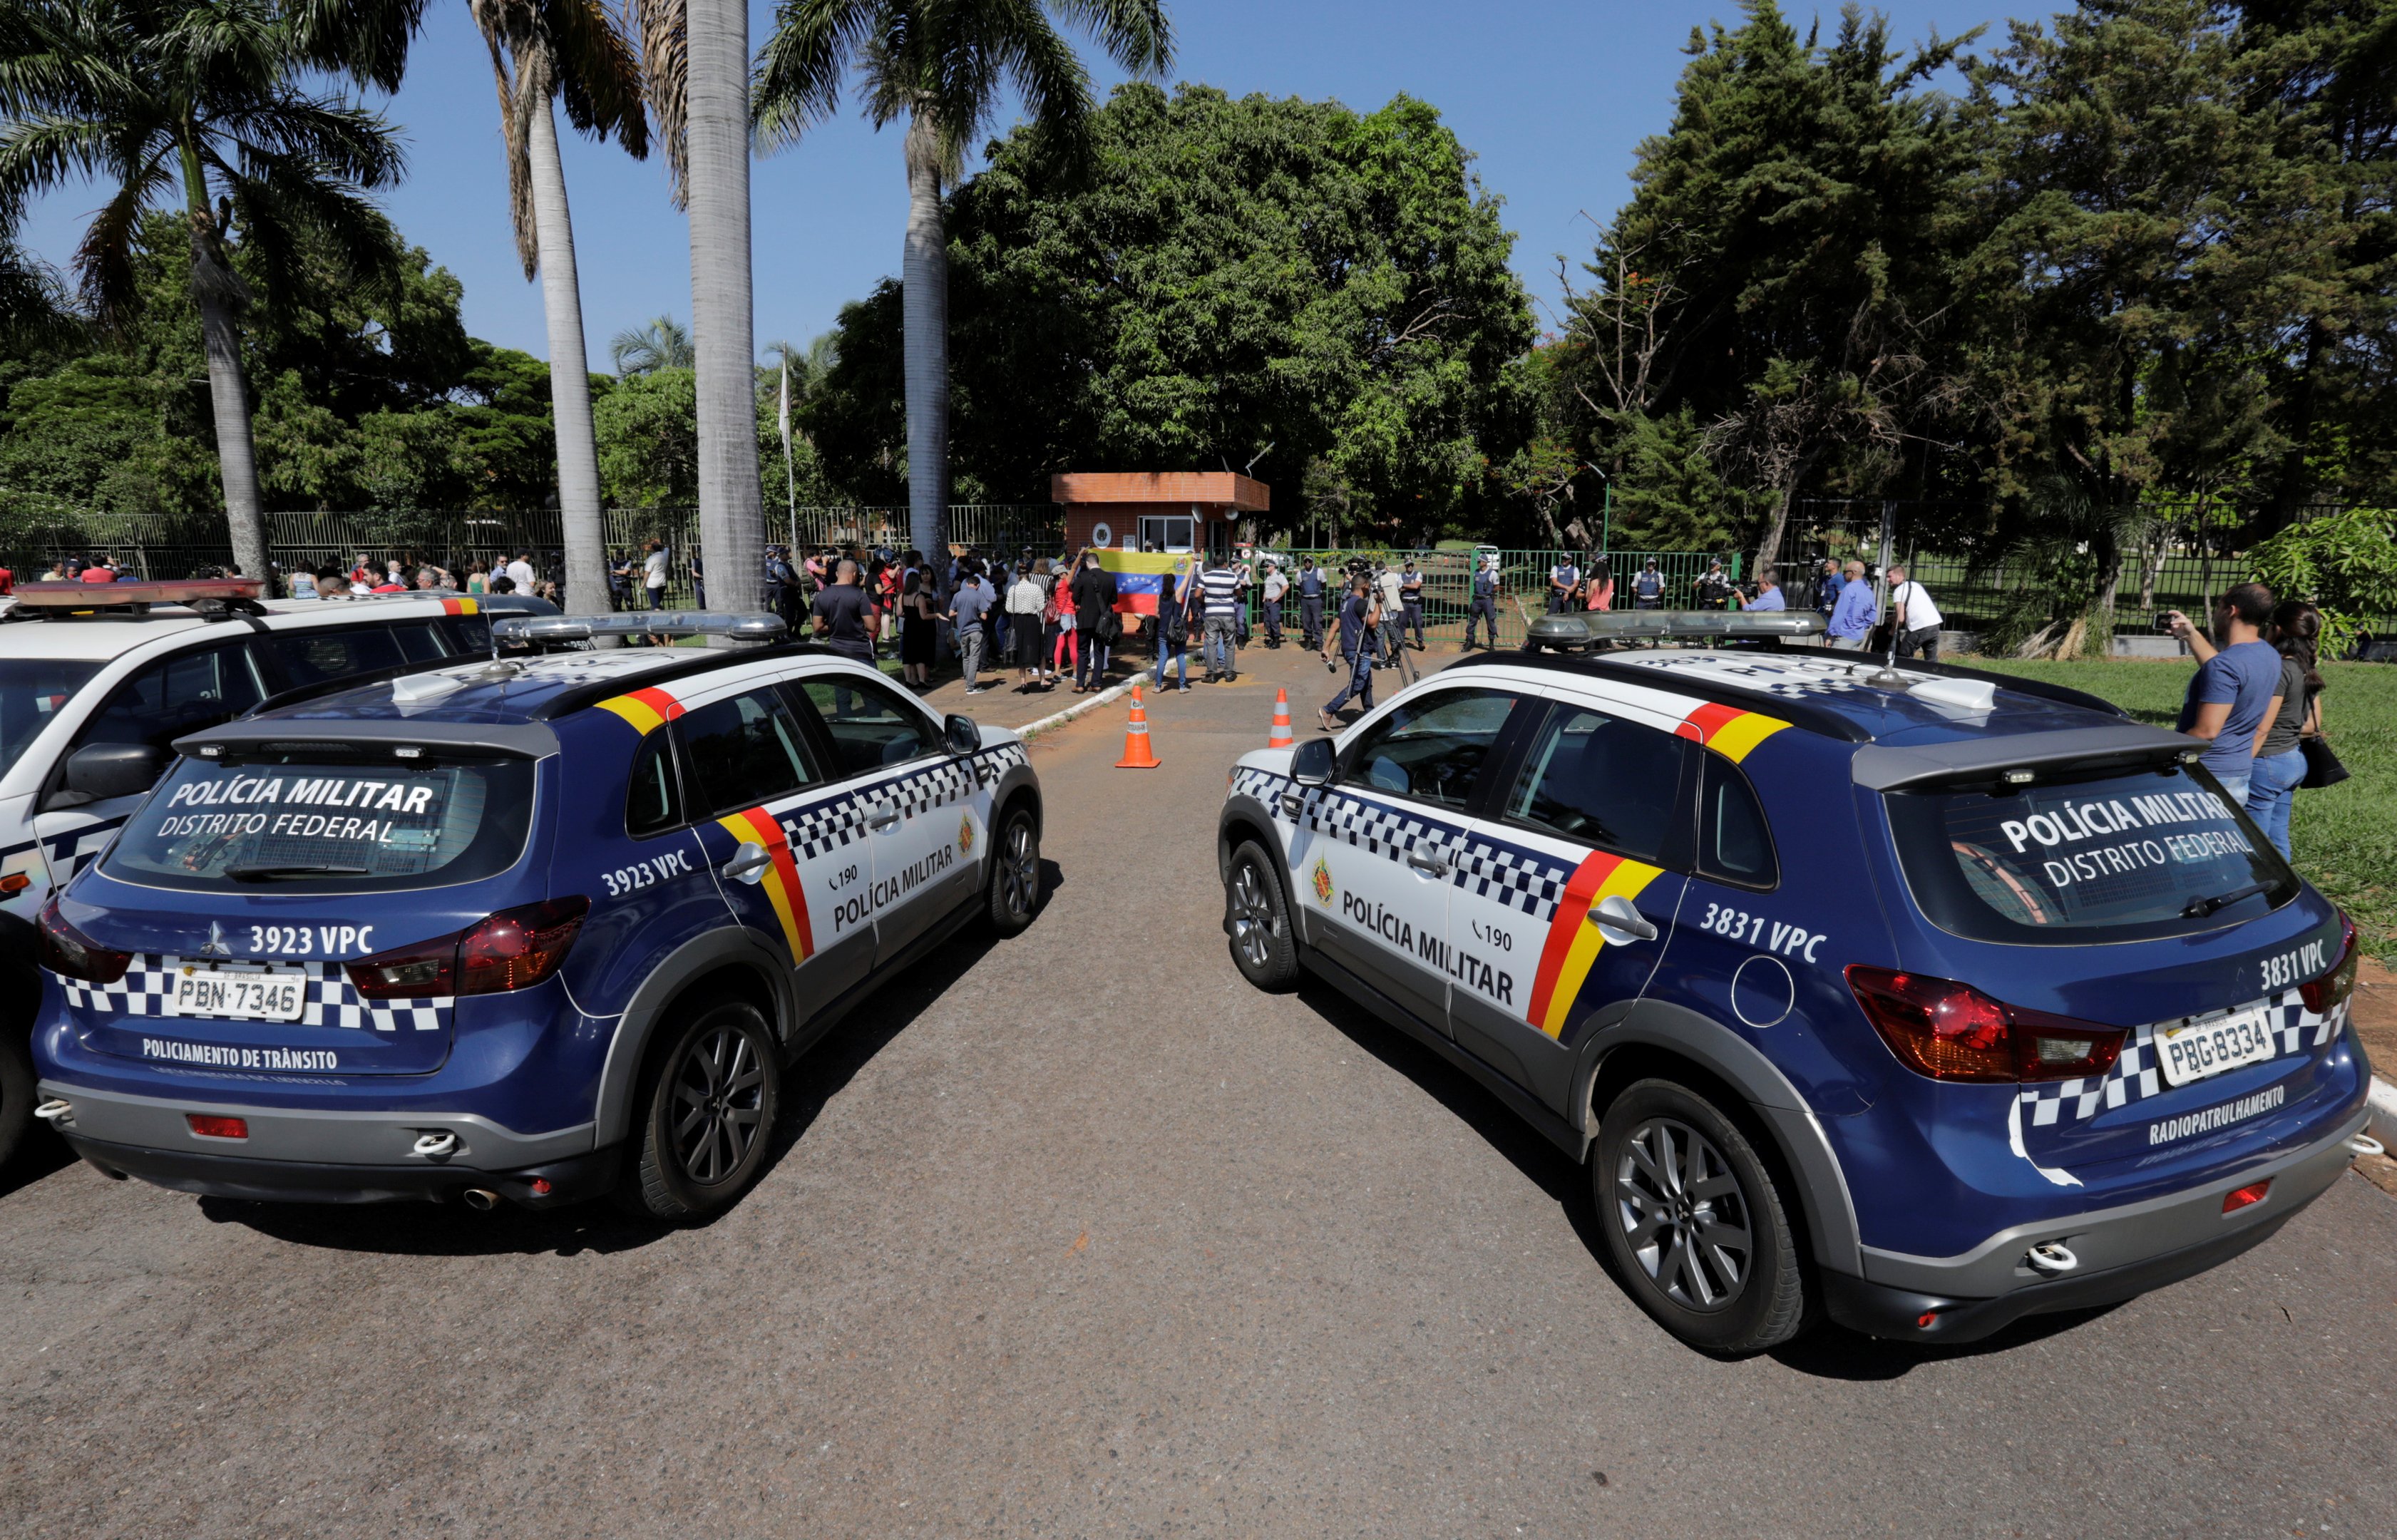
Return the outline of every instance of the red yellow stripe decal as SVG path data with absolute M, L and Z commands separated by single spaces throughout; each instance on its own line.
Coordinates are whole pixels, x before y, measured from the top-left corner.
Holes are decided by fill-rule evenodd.
M 647 688 L 599 703 L 599 708 L 619 716 L 644 736 L 659 726 L 682 715 L 685 709 L 682 704 L 661 689 Z
M 1527 1021 L 1551 1038 L 1560 1038 L 1571 1009 L 1606 942 L 1598 928 L 1586 920 L 1593 906 L 1614 895 L 1632 900 L 1662 872 L 1659 868 L 1604 851 L 1586 857 L 1569 880 L 1548 931 L 1534 981 Z
M 785 830 L 763 807 L 747 810 L 717 820 L 738 841 L 758 844 L 768 851 L 771 864 L 758 883 L 777 916 L 795 964 L 805 962 L 813 952 L 811 929 L 804 895 Z
M 443 604 L 445 613 L 451 615 L 472 615 L 479 613 L 479 600 L 475 597 L 444 599 Z
M 1785 721 L 1727 705 L 1708 703 L 1700 704 L 1686 715 L 1676 730 L 1678 736 L 1693 739 L 1736 763 L 1744 759 L 1763 740 L 1789 726 Z

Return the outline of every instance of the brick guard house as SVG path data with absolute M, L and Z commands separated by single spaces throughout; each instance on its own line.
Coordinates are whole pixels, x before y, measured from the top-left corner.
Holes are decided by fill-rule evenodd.
M 1269 490 L 1265 484 L 1236 473 L 1067 473 L 1051 476 L 1051 500 L 1065 510 L 1065 546 L 1070 550 L 1086 545 L 1135 550 L 1230 552 L 1239 517 L 1270 510 Z

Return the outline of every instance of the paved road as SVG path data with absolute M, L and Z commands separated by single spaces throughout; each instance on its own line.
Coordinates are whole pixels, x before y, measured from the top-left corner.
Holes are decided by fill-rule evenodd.
M 1035 928 L 1008 945 L 965 944 L 850 1024 L 799 1071 L 785 1147 L 751 1197 L 705 1228 L 654 1231 L 593 1212 L 324 1212 L 200 1201 L 57 1165 L 0 1185 L 0 1531 L 46 1535 L 1678 1535 L 2397 1534 L 2397 1465 L 2387 1453 L 2397 1339 L 2397 1202 L 2350 1175 L 2259 1253 L 2109 1313 L 2034 1322 L 1971 1350 L 1924 1353 L 1826 1332 L 1786 1352 L 1733 1364 L 1693 1356 L 1651 1326 L 1599 1268 L 1577 1172 L 1465 1079 L 1330 994 L 1261 998 L 1238 980 L 1216 929 L 1211 827 L 1230 758 L 1265 737 L 1272 684 L 1263 677 L 1154 704 L 1161 771 L 1117 772 L 1120 712 L 1076 723 L 1036 752 L 1052 803 L 1053 893 Z M 1301 723 L 1327 676 L 1303 659 L 1253 652 L 1252 661 L 1302 685 Z

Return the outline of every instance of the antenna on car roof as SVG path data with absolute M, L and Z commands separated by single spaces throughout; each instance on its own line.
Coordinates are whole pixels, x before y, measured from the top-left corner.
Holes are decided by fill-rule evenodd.
M 1890 595 L 1889 638 L 1886 654 L 1881 667 L 1863 681 L 1871 687 L 1904 690 L 1913 682 L 1895 668 L 1899 635 L 1895 610 L 1897 602 L 1895 589 L 1892 586 Z M 1885 537 L 1883 548 L 1884 562 L 1881 576 L 1884 586 L 1888 584 L 1888 543 Z M 1913 583 L 1913 549 L 1910 542 L 1908 561 L 1903 569 L 1908 574 L 1907 581 Z

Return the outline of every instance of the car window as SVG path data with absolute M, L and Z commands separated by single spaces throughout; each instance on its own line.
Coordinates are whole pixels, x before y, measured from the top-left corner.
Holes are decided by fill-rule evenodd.
M 1575 706 L 1553 706 L 1534 741 L 1507 803 L 1508 819 L 1652 864 L 1665 864 L 1686 754 L 1692 750 L 1686 742 L 1648 727 Z
M 884 766 L 899 764 L 939 750 L 942 744 L 926 716 L 886 686 L 845 676 L 802 680 L 800 689 L 829 734 L 844 777 L 869 772 Z
M 1401 703 L 1367 730 L 1349 749 L 1344 781 L 1446 806 L 1462 808 L 1470 798 L 1480 770 L 1516 702 L 1512 693 L 1490 689 L 1437 691 Z
M 402 663 L 407 659 L 390 631 L 382 626 L 362 626 L 354 628 L 299 630 L 275 633 L 261 640 L 282 665 L 293 689 Z
M 101 709 L 80 731 L 75 746 L 96 743 L 146 743 L 165 750 L 178 737 L 222 723 L 256 705 L 267 694 L 247 645 L 236 643 L 177 654 L 151 663 L 116 688 Z
M 394 638 L 408 662 L 422 662 L 435 660 L 449 655 L 449 650 L 435 622 L 427 622 L 395 624 L 390 628 Z
M 0 660 L 0 774 L 5 774 L 71 699 L 101 666 L 94 662 L 20 658 Z
M 636 837 L 683 824 L 681 786 L 672 752 L 668 730 L 663 727 L 649 732 L 636 750 L 631 770 L 626 815 L 627 833 Z
M 1763 811 L 1743 771 L 1718 753 L 1706 753 L 1703 761 L 1699 814 L 1697 870 L 1706 877 L 1745 887 L 1767 890 L 1777 885 L 1777 862 Z
M 756 806 L 825 780 L 810 751 L 801 724 L 777 690 L 769 687 L 691 709 L 679 717 L 679 729 L 695 782 L 694 799 L 703 813 L 712 815 Z

